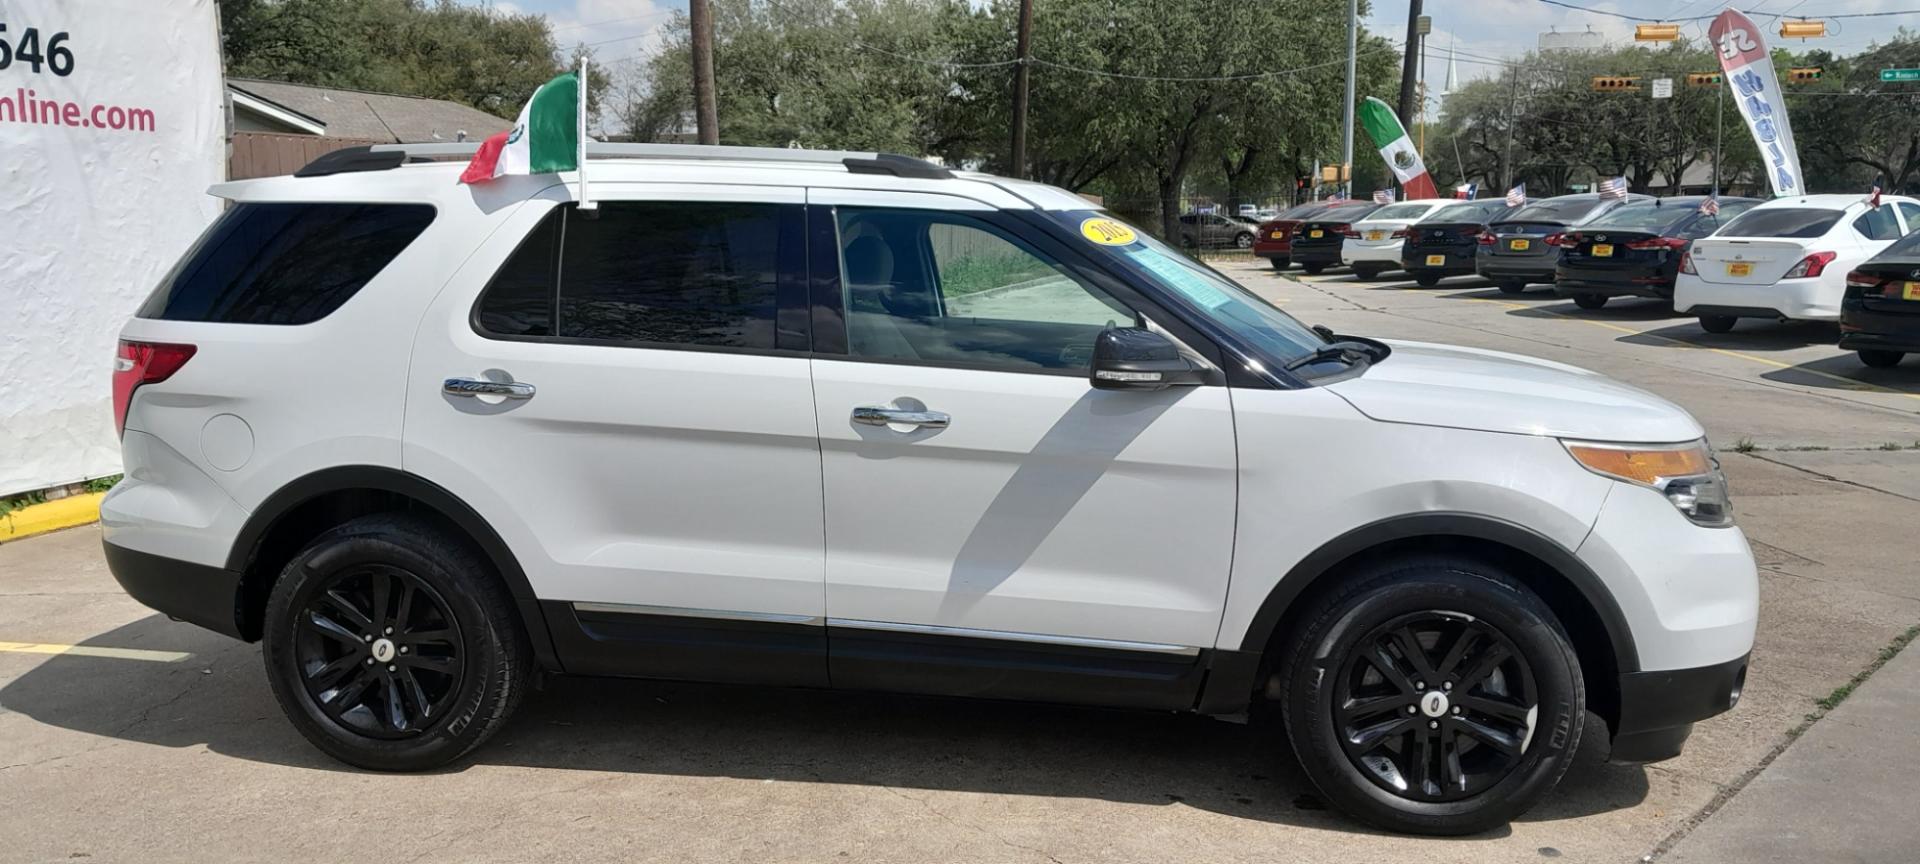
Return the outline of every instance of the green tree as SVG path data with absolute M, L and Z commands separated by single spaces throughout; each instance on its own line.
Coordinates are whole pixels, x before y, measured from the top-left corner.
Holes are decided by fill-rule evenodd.
M 513 117 L 538 86 L 568 68 L 543 16 L 463 5 L 450 0 L 219 0 L 223 49 L 229 74 L 323 86 L 405 94 L 457 101 L 503 117 Z M 606 74 L 592 74 L 588 83 L 590 105 L 596 104 L 610 82 Z M 566 59 L 577 59 L 581 47 Z

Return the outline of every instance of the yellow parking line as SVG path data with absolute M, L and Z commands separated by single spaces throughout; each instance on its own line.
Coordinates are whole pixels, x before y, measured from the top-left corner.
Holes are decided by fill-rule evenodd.
M 1920 394 L 1860 381 L 1840 375 L 1799 367 L 1793 364 L 1731 350 L 1701 345 L 1684 340 L 1606 322 L 1574 317 L 1545 309 L 1538 309 L 1541 313 L 1568 321 L 1583 323 L 1627 334 L 1646 337 L 1689 348 L 1706 351 L 1781 369 L 1788 369 L 1842 383 L 1846 389 L 1897 395 L 1920 400 Z M 1479 298 L 1463 298 L 1477 302 L 1490 303 L 1513 309 L 1537 308 L 1524 305 Z
M 159 662 L 176 662 L 191 657 L 190 653 L 182 652 L 46 643 L 29 643 L 0 641 L 0 652 L 58 655 L 68 655 Z

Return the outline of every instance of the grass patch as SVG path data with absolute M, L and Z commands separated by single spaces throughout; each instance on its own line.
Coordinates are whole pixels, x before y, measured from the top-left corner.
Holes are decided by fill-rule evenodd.
M 1898 451 L 1904 449 L 1904 445 L 1897 442 L 1885 442 L 1878 447 L 1883 451 Z
M 1808 720 L 1816 720 L 1842 703 L 1864 682 L 1914 640 L 1920 637 L 1920 625 L 1915 625 L 1897 636 L 1881 649 L 1875 660 L 1845 683 L 1836 688 L 1826 697 L 1816 700 L 1819 711 L 1806 716 Z
M 8 497 L 0 497 L 0 517 L 4 517 L 16 511 L 49 501 L 45 490 L 37 490 Z M 89 480 L 81 484 L 84 488 L 80 494 L 103 492 L 109 490 L 122 479 L 123 474 L 115 474 Z
M 1022 254 L 982 252 L 963 256 L 943 263 L 939 272 L 942 293 L 949 298 L 957 297 L 1059 275 L 1056 271 L 1034 257 Z
M 1733 446 L 1733 451 L 1739 453 L 1750 453 L 1758 449 L 1754 441 L 1749 437 L 1742 437 Z

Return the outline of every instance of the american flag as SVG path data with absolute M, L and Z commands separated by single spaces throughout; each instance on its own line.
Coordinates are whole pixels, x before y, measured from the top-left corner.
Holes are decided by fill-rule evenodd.
M 1375 203 L 1382 204 L 1389 204 L 1394 202 L 1395 198 L 1395 192 L 1390 189 L 1383 189 L 1374 192 L 1372 198 Z
M 1707 215 L 1717 215 L 1721 210 L 1716 197 L 1710 196 L 1702 201 L 1699 207 L 1700 213 Z
M 1525 203 L 1527 199 L 1525 183 L 1522 183 L 1508 190 L 1505 197 L 1505 204 L 1509 207 L 1516 207 Z
M 1475 198 L 1477 194 L 1477 184 L 1468 183 L 1455 187 L 1454 196 L 1456 199 L 1471 200 Z
M 1877 174 L 1869 194 L 1869 206 L 1876 209 L 1881 205 L 1882 185 L 1882 177 Z
M 1623 176 L 1605 179 L 1599 182 L 1598 195 L 1601 200 L 1624 200 L 1628 193 L 1628 183 Z

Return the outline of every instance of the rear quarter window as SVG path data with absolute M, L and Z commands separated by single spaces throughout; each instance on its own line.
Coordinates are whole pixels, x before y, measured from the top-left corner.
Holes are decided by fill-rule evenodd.
M 299 325 L 321 320 L 347 302 L 413 242 L 435 218 L 434 207 L 422 204 L 350 203 L 240 203 L 227 210 L 165 278 L 136 314 L 139 318 L 239 324 Z

